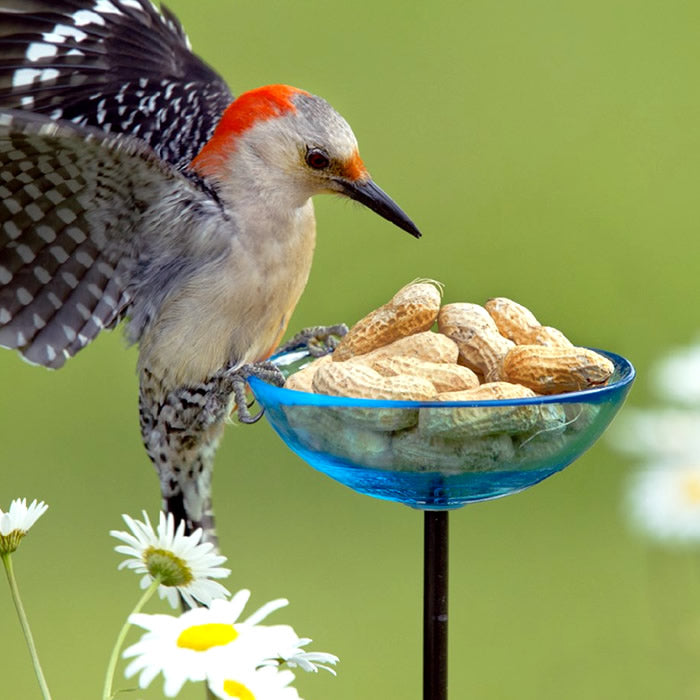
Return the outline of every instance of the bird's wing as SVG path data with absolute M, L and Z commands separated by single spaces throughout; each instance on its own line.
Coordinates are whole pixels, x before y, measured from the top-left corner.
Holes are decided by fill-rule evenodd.
M 172 284 L 191 271 L 187 268 L 220 255 L 226 244 L 216 225 L 224 215 L 215 198 L 159 158 L 140 139 L 105 132 L 18 111 L 0 112 L 0 345 L 17 349 L 31 362 L 56 369 L 91 340 L 104 328 L 113 326 L 138 303 L 141 325 L 146 322 Z
M 159 157 L 182 170 L 209 139 L 223 112 L 234 97 L 219 75 L 191 52 L 189 42 L 178 20 L 165 7 L 160 14 L 149 0 L 0 0 L 0 109 L 22 109 L 114 133 L 128 134 L 144 140 Z

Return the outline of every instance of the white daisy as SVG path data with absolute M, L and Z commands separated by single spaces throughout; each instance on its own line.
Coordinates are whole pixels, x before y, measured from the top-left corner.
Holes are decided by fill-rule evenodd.
M 227 700 L 235 699 L 240 700 L 301 700 L 295 688 L 289 685 L 294 679 L 294 674 L 290 671 L 279 671 L 275 668 L 269 666 L 258 669 L 242 667 L 230 669 L 224 673 L 216 673 L 208 682 L 210 688 L 217 697 Z
M 658 394 L 662 397 L 688 405 L 700 406 L 700 343 L 676 349 L 659 362 L 654 369 L 652 375 Z
M 145 589 L 156 577 L 160 577 L 162 585 L 158 589 L 161 598 L 167 598 L 173 608 L 177 606 L 180 594 L 188 606 L 193 607 L 199 602 L 206 604 L 215 599 L 227 597 L 230 593 L 223 585 L 210 579 L 228 577 L 230 569 L 219 567 L 227 558 L 215 553 L 213 543 L 201 542 L 203 531 L 199 529 L 189 535 L 184 534 L 185 523 L 181 520 L 175 530 L 173 514 L 160 513 L 157 532 L 153 528 L 144 510 L 144 522 L 132 519 L 127 515 L 122 516 L 131 532 L 111 531 L 111 535 L 125 543 L 114 548 L 117 552 L 131 557 L 120 563 L 119 567 L 132 569 L 138 574 L 145 574 L 140 585 Z
M 652 458 L 657 457 L 663 460 L 672 459 L 686 460 L 700 454 L 700 410 L 666 407 L 650 410 L 629 408 L 620 417 L 610 434 L 615 447 L 629 454 Z
M 291 668 L 298 667 L 307 672 L 317 672 L 319 668 L 329 671 L 331 674 L 336 675 L 335 670 L 329 666 L 335 665 L 339 661 L 338 657 L 330 653 L 305 651 L 300 648 L 313 641 L 308 638 L 298 638 L 293 646 L 279 650 L 274 658 L 267 659 L 264 663 L 272 665 L 285 665 Z
M 124 672 L 128 679 L 140 672 L 139 683 L 141 688 L 146 688 L 160 672 L 164 677 L 164 694 L 169 697 L 175 696 L 187 680 L 199 681 L 218 671 L 224 672 L 226 668 L 247 666 L 254 668 L 281 649 L 289 647 L 291 640 L 297 639 L 292 628 L 284 625 L 263 628 L 258 623 L 275 610 L 287 605 L 287 600 L 281 599 L 270 601 L 242 622 L 237 621 L 250 596 L 250 591 L 241 590 L 229 601 L 219 599 L 212 601 L 209 608 L 194 608 L 177 617 L 169 615 L 134 614 L 129 617 L 130 622 L 147 630 L 140 641 L 128 648 L 122 655 L 126 658 L 135 657 Z
M 0 509 L 0 554 L 7 554 L 16 550 L 21 539 L 48 508 L 47 504 L 34 500 L 28 507 L 25 499 L 15 499 L 11 503 L 7 513 Z
M 700 459 L 694 462 L 661 464 L 640 471 L 634 476 L 628 495 L 629 514 L 636 527 L 646 534 L 658 540 L 692 543 L 700 543 Z

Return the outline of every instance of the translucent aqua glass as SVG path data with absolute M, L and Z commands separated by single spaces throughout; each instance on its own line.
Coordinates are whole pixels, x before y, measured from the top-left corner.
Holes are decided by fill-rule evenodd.
M 531 486 L 566 467 L 593 445 L 622 406 L 636 373 L 629 360 L 613 353 L 598 350 L 613 362 L 616 370 L 606 386 L 554 396 L 519 399 L 464 402 L 412 402 L 346 398 L 313 394 L 280 388 L 252 377 L 249 384 L 272 426 L 290 448 L 314 468 L 358 492 L 428 510 L 454 509 L 468 503 L 506 496 Z M 290 352 L 273 359 L 287 375 L 311 361 L 304 352 Z

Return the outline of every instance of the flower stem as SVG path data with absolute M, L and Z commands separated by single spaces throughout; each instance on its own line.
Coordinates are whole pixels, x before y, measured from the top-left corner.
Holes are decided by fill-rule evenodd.
M 121 650 L 127 634 L 131 626 L 128 618 L 133 614 L 140 612 L 143 607 L 157 589 L 161 583 L 159 578 L 155 578 L 150 585 L 145 591 L 127 618 L 119 633 L 110 657 L 105 677 L 102 700 L 110 700 L 114 697 L 113 688 L 114 677 Z
M 21 601 L 18 588 L 13 569 L 12 561 L 10 553 L 4 553 L 1 555 L 8 580 L 13 600 L 31 657 L 34 669 L 44 700 L 51 700 L 50 692 L 41 668 L 36 648 L 25 611 Z

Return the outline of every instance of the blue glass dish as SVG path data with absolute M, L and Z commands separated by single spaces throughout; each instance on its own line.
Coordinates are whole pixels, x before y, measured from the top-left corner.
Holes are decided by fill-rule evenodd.
M 607 385 L 578 392 L 533 398 L 470 402 L 412 402 L 346 398 L 307 393 L 280 388 L 251 377 L 249 385 L 271 424 L 288 446 L 314 468 L 358 492 L 425 510 L 453 509 L 469 503 L 508 495 L 530 487 L 566 467 L 593 445 L 622 406 L 636 374 L 629 360 L 613 353 L 598 350 L 612 361 L 616 370 Z M 292 351 L 272 359 L 286 375 L 301 368 L 312 359 L 303 351 Z

